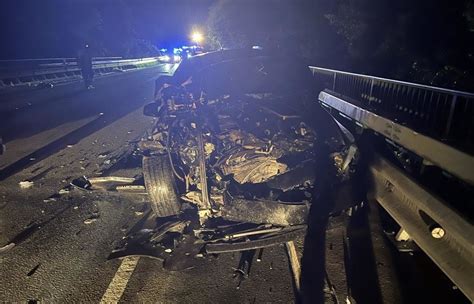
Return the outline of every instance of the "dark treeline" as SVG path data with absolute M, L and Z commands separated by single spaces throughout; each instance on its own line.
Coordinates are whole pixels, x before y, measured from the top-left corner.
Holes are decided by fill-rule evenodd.
M 473 91 L 474 49 L 474 0 L 396 0 L 166 0 L 147 1 L 143 0 L 7 0 L 1 3 L 1 26 L 2 30 L 0 54 L 1 59 L 75 56 L 79 48 L 86 42 L 92 46 L 98 56 L 114 56 L 133 57 L 155 55 L 160 47 L 168 47 L 186 42 L 191 28 L 196 24 L 206 31 L 208 48 L 229 48 L 259 45 L 284 54 L 306 58 L 313 65 L 412 81 Z
M 234 47 L 258 44 L 290 54 L 296 54 L 308 58 L 312 64 L 325 67 L 406 80 L 473 91 L 474 87 L 474 1 L 412 0 L 299 0 L 292 1 L 276 0 L 251 1 L 247 0 L 219 0 L 211 7 L 208 22 L 210 40 L 214 47 Z

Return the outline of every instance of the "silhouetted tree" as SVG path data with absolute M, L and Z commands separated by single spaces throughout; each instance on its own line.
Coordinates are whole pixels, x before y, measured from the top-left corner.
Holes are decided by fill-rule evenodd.
M 376 1 L 362 0 L 329 1 L 325 0 L 307 1 L 303 0 L 291 1 L 274 0 L 256 1 L 244 1 L 218 0 L 211 6 L 208 21 L 209 39 L 213 47 L 242 47 L 256 44 L 265 46 L 271 49 L 290 49 L 293 54 L 309 58 L 313 64 L 371 74 L 469 90 L 469 84 L 472 80 L 469 71 L 473 68 L 474 0 L 459 1 L 425 0 L 412 1 L 408 0 L 380 0 Z

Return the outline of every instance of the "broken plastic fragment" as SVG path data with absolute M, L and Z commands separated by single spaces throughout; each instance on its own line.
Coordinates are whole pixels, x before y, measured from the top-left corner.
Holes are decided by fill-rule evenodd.
M 89 218 L 85 220 L 84 219 L 84 224 L 90 224 L 96 221 L 98 219 L 94 217 L 93 218 Z
M 58 193 L 61 195 L 66 194 L 70 193 L 69 192 L 69 189 L 62 188 L 64 189 L 60 189 Z
M 135 178 L 124 177 L 114 176 L 106 176 L 104 177 L 93 177 L 89 178 L 89 182 L 94 185 L 94 184 L 110 182 L 121 183 L 133 183 L 135 180 Z
M 124 185 L 120 186 L 116 186 L 115 190 L 119 192 L 136 193 L 142 193 L 146 194 L 146 190 L 144 186 L 142 185 Z
M 85 176 L 83 176 L 81 177 L 76 179 L 71 182 L 70 184 L 74 187 L 78 189 L 85 190 L 90 190 L 90 189 L 92 185 L 89 181 Z
M 204 144 L 204 150 L 206 155 L 210 155 L 215 149 L 215 145 L 212 143 L 207 142 L 207 143 Z
M 22 189 L 26 189 L 31 188 L 34 184 L 34 182 L 26 180 L 24 181 L 19 182 L 19 184 L 21 188 Z
M 15 248 L 15 243 L 10 243 L 2 247 L 0 247 L 0 253 L 3 253 L 13 248 L 14 246 Z
M 280 226 L 297 225 L 306 223 L 309 212 L 309 205 L 302 203 L 295 203 L 266 200 L 248 200 L 240 198 L 233 198 L 232 204 L 224 205 L 221 209 L 223 218 L 228 220 L 237 221 L 244 221 L 257 224 L 264 223 L 268 223 Z

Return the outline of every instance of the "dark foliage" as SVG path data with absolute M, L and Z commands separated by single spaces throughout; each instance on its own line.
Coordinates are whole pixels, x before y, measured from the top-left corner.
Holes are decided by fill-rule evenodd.
M 219 0 L 211 7 L 208 22 L 210 43 L 215 47 L 241 47 L 251 45 L 260 45 L 286 53 L 306 57 L 315 65 L 420 82 L 440 86 L 445 86 L 472 91 L 474 58 L 474 5 L 472 0 L 465 1 L 401 0 L 397 1 L 383 0 L 376 1 L 362 0 L 331 1 L 327 0 L 310 0 L 288 1 L 280 0 L 246 1 Z

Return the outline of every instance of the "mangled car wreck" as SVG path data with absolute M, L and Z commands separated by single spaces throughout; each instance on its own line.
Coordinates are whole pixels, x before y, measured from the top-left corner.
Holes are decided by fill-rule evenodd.
M 335 120 L 313 99 L 316 95 L 311 90 L 311 74 L 304 65 L 252 52 L 221 51 L 194 57 L 182 63 L 173 76 L 161 77 L 157 80 L 156 101 L 144 107 L 145 115 L 156 117 L 156 123 L 150 136 L 139 144 L 143 157 L 143 171 L 145 187 L 150 197 L 152 210 L 161 225 L 153 231 L 153 245 L 174 253 L 180 251 L 199 254 L 239 251 L 260 248 L 286 242 L 305 232 L 310 206 L 329 185 L 336 185 L 349 179 L 354 165 L 355 148 Z

